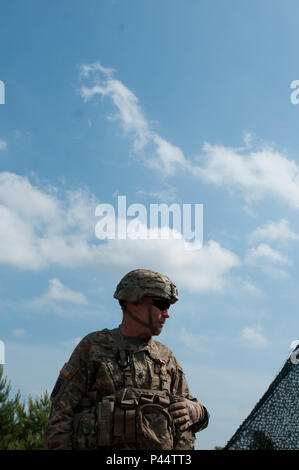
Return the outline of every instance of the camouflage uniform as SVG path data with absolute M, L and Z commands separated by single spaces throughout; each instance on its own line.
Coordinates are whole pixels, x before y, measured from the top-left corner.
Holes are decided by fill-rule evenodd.
M 106 329 L 91 333 L 82 339 L 61 371 L 51 395 L 52 405 L 49 419 L 44 435 L 44 448 L 49 449 L 135 449 L 139 448 L 190 449 L 194 448 L 195 432 L 202 430 L 208 425 L 209 415 L 205 409 L 204 418 L 186 431 L 176 434 L 173 442 L 169 442 L 167 430 L 172 424 L 165 419 L 161 421 L 161 413 L 154 415 L 153 405 L 166 413 L 170 400 L 175 401 L 176 397 L 183 397 L 197 403 L 197 400 L 190 395 L 182 368 L 171 351 L 163 344 L 150 338 L 138 339 L 122 335 L 119 328 L 112 330 Z M 143 422 L 149 424 L 148 434 L 152 435 L 151 428 L 165 426 L 165 433 L 156 438 L 160 443 L 146 439 L 136 444 L 140 429 L 135 430 L 136 414 L 134 400 L 145 407 L 149 413 Z M 113 416 L 113 424 L 107 420 L 107 413 Z M 119 285 L 115 295 L 116 299 L 121 289 Z M 164 438 L 165 442 L 159 447 Z M 172 295 L 176 295 L 172 288 Z

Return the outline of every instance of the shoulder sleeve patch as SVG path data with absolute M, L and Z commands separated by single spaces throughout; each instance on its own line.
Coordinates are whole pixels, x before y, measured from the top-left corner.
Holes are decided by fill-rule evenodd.
M 60 375 L 62 375 L 64 377 L 68 378 L 71 374 L 73 370 L 73 366 L 71 364 L 67 363 L 66 362 L 60 371 Z

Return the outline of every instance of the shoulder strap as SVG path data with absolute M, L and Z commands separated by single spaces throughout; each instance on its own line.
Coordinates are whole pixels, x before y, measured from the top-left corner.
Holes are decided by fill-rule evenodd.
M 116 359 L 119 356 L 120 359 L 119 364 L 123 371 L 124 375 L 125 383 L 125 387 L 133 387 L 130 359 L 128 351 L 126 351 L 124 339 L 120 331 L 119 326 L 118 328 L 112 329 L 111 333 L 113 341 L 113 349 Z
M 124 339 L 120 331 L 119 327 L 111 330 L 111 333 L 113 341 L 113 351 L 116 357 L 119 355 L 120 356 L 120 360 L 119 362 L 122 367 L 125 367 L 127 364 L 127 356 L 125 346 Z

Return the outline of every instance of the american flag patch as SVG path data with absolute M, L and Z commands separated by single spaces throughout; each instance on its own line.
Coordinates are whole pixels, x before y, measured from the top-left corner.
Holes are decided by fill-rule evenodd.
M 74 367 L 69 364 L 70 363 L 65 363 L 63 367 L 60 372 L 61 375 L 65 377 L 68 377 L 71 373 L 73 368 Z

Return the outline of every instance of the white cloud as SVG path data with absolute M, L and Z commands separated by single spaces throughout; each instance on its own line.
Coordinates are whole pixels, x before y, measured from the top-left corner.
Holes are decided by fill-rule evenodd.
M 97 219 L 94 215 L 97 204 L 94 198 L 85 191 L 68 191 L 59 197 L 59 191 L 54 189 L 49 193 L 35 187 L 26 178 L 10 173 L 1 173 L 0 178 L 0 215 L 2 222 L 0 230 L 0 262 L 12 265 L 19 268 L 39 270 L 51 265 L 74 267 L 92 266 L 106 273 L 118 274 L 121 269 L 125 272 L 141 266 L 167 273 L 172 273 L 177 282 L 193 291 L 201 292 L 206 290 L 219 291 L 229 288 L 230 284 L 229 274 L 231 269 L 240 265 L 240 261 L 235 254 L 211 239 L 198 251 L 186 251 L 182 236 L 174 231 L 169 231 L 176 234 L 177 239 L 169 240 L 150 239 L 152 231 L 143 226 L 149 240 L 125 240 L 111 239 L 104 243 L 94 243 L 95 238 L 94 230 Z M 54 285 L 45 300 L 59 295 L 58 287 Z
M 2 139 L 0 139 L 0 151 L 2 150 L 6 150 L 7 148 L 7 142 Z
M 189 165 L 183 154 L 182 150 L 178 147 L 168 142 L 157 134 L 153 132 L 152 136 L 152 140 L 156 145 L 156 149 L 157 155 L 147 161 L 148 166 L 159 170 L 166 175 L 172 175 L 176 173 L 177 169 L 188 169 Z
M 247 264 L 258 267 L 271 277 L 276 278 L 283 278 L 287 277 L 287 273 L 283 269 L 275 267 L 278 265 L 287 265 L 292 264 L 290 260 L 284 256 L 277 250 L 272 249 L 268 244 L 263 243 L 254 248 L 248 249 L 246 255 L 245 260 Z
M 39 297 L 35 298 L 30 302 L 37 307 L 42 307 L 42 306 L 58 302 L 69 302 L 79 304 L 87 304 L 88 302 L 84 294 L 74 291 L 69 288 L 63 284 L 57 279 L 55 278 L 49 281 L 49 287 L 46 293 Z
M 130 90 L 120 81 L 113 77 L 113 70 L 104 68 L 99 62 L 90 65 L 86 64 L 81 67 L 81 76 L 85 79 L 92 77 L 92 85 L 88 86 L 82 85 L 80 91 L 82 98 L 86 101 L 97 95 L 111 98 L 112 101 L 117 110 L 117 114 L 110 119 L 117 119 L 120 123 L 125 132 L 133 136 L 133 148 L 142 158 L 145 165 L 151 168 L 159 169 L 162 175 L 167 176 L 175 173 L 177 168 L 183 169 L 187 169 L 188 163 L 180 149 L 168 142 L 155 132 L 151 128 L 150 124 L 146 118 L 137 98 L 134 93 Z
M 268 342 L 267 338 L 255 329 L 250 327 L 246 327 L 241 331 L 240 336 L 243 345 L 256 349 L 257 348 L 263 348 L 267 346 Z
M 271 221 L 265 224 L 261 227 L 258 227 L 250 236 L 250 241 L 258 241 L 267 240 L 274 241 L 279 240 L 277 241 L 298 240 L 299 238 L 299 234 L 296 233 L 290 230 L 288 221 L 285 219 L 281 219 L 280 221 L 276 222 Z
M 22 216 L 22 219 L 26 220 L 29 216 L 31 221 L 40 228 L 43 223 L 51 223 L 53 219 L 56 219 L 59 214 L 59 208 L 55 199 L 50 195 L 43 192 L 31 185 L 27 178 L 8 172 L 2 172 L 0 175 L 0 200 L 1 206 L 8 207 L 15 213 Z
M 180 342 L 181 342 L 189 349 L 195 352 L 202 352 L 205 348 L 203 344 L 207 342 L 207 337 L 203 336 L 196 336 L 187 331 L 185 328 L 181 328 L 181 329 L 178 336 Z
M 91 73 L 95 73 L 93 72 L 99 71 L 103 73 L 108 77 L 113 75 L 114 71 L 112 68 L 106 68 L 102 66 L 99 62 L 94 62 L 93 64 L 89 65 L 81 65 L 80 68 L 80 72 L 82 77 L 86 77 Z
M 245 132 L 243 135 L 243 139 L 246 147 L 250 147 L 252 144 L 253 137 L 251 133 L 249 132 Z
M 120 268 L 124 270 L 124 275 L 127 271 L 141 267 L 151 269 L 166 273 L 176 281 L 179 286 L 186 287 L 189 291 L 202 292 L 207 290 L 218 291 L 222 291 L 231 287 L 229 277 L 230 270 L 240 264 L 238 257 L 232 252 L 222 247 L 216 242 L 211 240 L 199 250 L 195 251 L 186 251 L 184 248 L 184 243 L 183 239 L 171 240 L 131 240 L 111 240 L 105 245 L 99 246 L 99 251 L 103 253 L 101 257 L 102 261 L 102 266 L 107 269 L 119 272 Z
M 276 151 L 270 147 L 264 146 L 260 150 L 243 153 L 237 149 L 222 146 L 212 145 L 206 143 L 203 147 L 203 153 L 200 158 L 206 163 L 200 167 L 193 167 L 193 173 L 206 181 L 219 186 L 226 186 L 230 188 L 233 185 L 243 191 L 245 197 L 248 201 L 268 195 L 277 197 L 289 204 L 294 209 L 299 209 L 299 188 L 298 184 L 299 176 L 299 169 L 295 162 L 290 160 L 284 155 Z
M 289 277 L 289 274 L 284 270 L 276 267 L 270 266 L 265 266 L 261 269 L 270 277 L 276 279 L 281 279 Z
M 261 262 L 266 262 L 277 263 L 283 265 L 290 264 L 290 261 L 285 257 L 277 250 L 272 249 L 268 244 L 263 243 L 254 248 L 252 248 L 247 251 L 246 259 L 247 263 L 253 265 L 257 265 Z
M 47 192 L 32 185 L 27 178 L 12 173 L 4 172 L 0 174 L 0 215 L 1 219 L 0 232 L 0 263 L 10 264 L 23 269 L 38 270 L 55 263 L 65 266 L 79 265 L 82 261 L 92 263 L 93 247 L 88 245 L 88 241 L 95 235 L 93 231 L 95 222 L 94 211 L 96 204 L 95 199 L 84 190 L 66 191 L 64 195 L 59 198 L 57 188 L 52 188 L 51 192 Z
M 31 225 L 22 220 L 20 216 L 16 214 L 9 208 L 0 205 L 0 216 L 1 220 L 0 231 L 0 262 L 23 268 L 36 269 L 41 267 L 43 263 L 34 245 L 35 237 L 34 230 Z
M 172 175 L 178 171 L 184 170 L 205 181 L 214 185 L 226 187 L 230 190 L 234 187 L 242 191 L 245 199 L 248 202 L 267 196 L 273 196 L 285 202 L 294 209 L 299 209 L 299 168 L 295 162 L 287 158 L 284 154 L 265 144 L 256 150 L 252 149 L 252 135 L 247 132 L 244 136 L 245 147 L 235 148 L 205 143 L 198 161 L 203 164 L 194 164 L 184 156 L 183 150 L 162 138 L 158 133 L 154 132 L 144 114 L 135 94 L 122 83 L 114 78 L 114 73 L 113 69 L 106 69 L 99 62 L 89 65 L 81 65 L 81 76 L 85 80 L 92 79 L 90 86 L 82 85 L 80 91 L 82 98 L 86 101 L 97 95 L 110 98 L 118 111 L 114 119 L 118 119 L 125 131 L 133 136 L 133 147 L 146 166 L 154 169 L 158 169 L 161 175 L 166 176 Z
M 12 335 L 16 337 L 20 337 L 24 335 L 25 334 L 25 330 L 23 329 L 15 329 L 13 330 L 12 331 Z
M 162 189 L 159 191 L 146 193 L 144 190 L 138 190 L 136 194 L 142 196 L 147 195 L 147 193 L 150 197 L 163 202 L 168 203 L 172 202 L 176 202 L 178 203 L 179 198 L 177 188 L 173 187 L 166 183 L 165 188 L 166 189 Z
M 150 138 L 150 132 L 148 123 L 138 103 L 138 100 L 134 93 L 130 90 L 118 80 L 112 78 L 112 71 L 107 72 L 107 69 L 103 68 L 99 63 L 94 63 L 96 64 L 82 66 L 83 76 L 85 79 L 89 76 L 91 72 L 99 72 L 94 79 L 95 84 L 89 88 L 83 85 L 80 90 L 82 98 L 86 101 L 92 98 L 96 95 L 106 96 L 110 97 L 118 111 L 118 114 L 112 118 L 117 119 L 120 121 L 125 132 L 132 133 L 134 137 L 134 147 L 138 150 L 142 149 L 148 142 Z
M 263 295 L 261 290 L 257 287 L 250 281 L 246 280 L 240 280 L 240 289 L 254 296 L 258 296 L 259 297 Z

